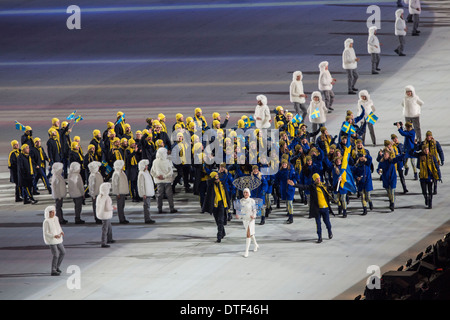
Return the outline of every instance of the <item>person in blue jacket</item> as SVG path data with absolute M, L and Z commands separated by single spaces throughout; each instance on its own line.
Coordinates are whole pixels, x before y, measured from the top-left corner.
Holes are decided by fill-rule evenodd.
M 414 151 L 416 147 L 415 138 L 415 130 L 414 130 L 411 122 L 406 122 L 404 130 L 401 125 L 398 121 L 396 124 L 399 134 L 404 137 L 404 158 L 405 176 L 407 176 L 409 170 L 408 163 L 407 163 L 410 158 L 410 162 L 413 169 L 414 175 L 414 180 L 418 180 L 417 170 L 414 161 L 415 157 L 414 156 Z
M 260 170 L 264 177 L 267 182 L 267 189 L 265 195 L 265 209 L 264 214 L 265 212 L 265 218 L 268 218 L 272 210 L 270 196 L 273 192 L 273 186 L 275 179 L 275 175 L 278 168 L 273 168 L 268 162 L 268 158 L 264 156 L 260 158 Z
M 391 211 L 394 211 L 395 196 L 395 192 L 397 181 L 396 166 L 395 166 L 398 162 L 403 161 L 404 156 L 400 154 L 396 156 L 394 152 L 386 148 L 379 152 L 379 161 L 378 165 L 377 170 L 381 177 L 383 187 L 387 192 L 390 204 L 389 207 Z
M 393 149 L 396 154 L 403 154 L 405 153 L 403 144 L 399 141 L 398 136 L 394 134 L 391 134 L 392 146 Z M 403 168 L 404 170 L 404 165 L 403 161 L 398 163 L 397 164 L 397 171 L 399 179 L 402 185 L 404 194 L 408 193 L 409 192 L 406 186 L 406 181 L 404 175 Z
M 251 198 L 253 199 L 258 198 L 262 200 L 261 209 L 261 218 L 260 225 L 264 225 L 265 223 L 265 206 L 266 194 L 268 190 L 268 182 L 265 175 L 262 174 L 259 169 L 258 165 L 253 165 L 252 168 L 252 172 L 251 174 L 252 178 L 257 179 L 261 181 L 261 184 L 256 188 L 252 190 L 251 191 Z
M 275 184 L 278 184 L 280 189 L 281 199 L 282 200 L 286 201 L 286 203 L 288 214 L 288 219 L 286 222 L 289 224 L 293 223 L 293 201 L 296 188 L 294 186 L 288 185 L 288 180 L 291 180 L 297 183 L 295 171 L 290 165 L 289 161 L 286 159 L 282 159 L 281 162 L 280 169 L 276 175 L 275 180 Z
M 342 162 L 342 157 L 334 157 L 334 165 L 332 171 L 332 181 L 333 195 L 338 205 L 338 215 L 342 214 L 343 218 L 347 218 L 347 204 L 346 197 L 349 192 L 345 189 L 339 186 L 340 182 L 340 177 Z
M 362 207 L 363 205 L 363 211 L 362 215 L 367 215 L 367 206 L 368 204 L 371 211 L 373 208 L 373 204 L 371 200 L 371 191 L 373 190 L 372 175 L 371 169 L 372 163 L 372 158 L 369 152 L 366 152 L 364 148 L 360 149 L 356 149 L 355 158 L 356 160 L 352 169 L 353 178 L 357 181 L 357 189 L 361 197 Z
M 224 162 L 220 164 L 218 172 L 219 178 L 219 179 L 228 193 L 231 201 L 230 202 L 230 208 L 233 203 L 233 202 L 236 198 L 236 194 L 235 187 L 233 184 L 233 178 L 232 174 L 228 172 L 226 163 Z M 228 210 L 228 214 L 227 219 L 229 222 L 232 218 L 232 213 L 235 211 Z M 234 210 L 234 205 L 233 208 Z

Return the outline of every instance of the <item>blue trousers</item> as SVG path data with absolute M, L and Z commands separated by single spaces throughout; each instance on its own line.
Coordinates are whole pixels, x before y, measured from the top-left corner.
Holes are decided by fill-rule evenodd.
M 329 208 L 327 207 L 328 208 L 323 208 L 319 209 L 319 215 L 315 218 L 317 227 L 317 233 L 320 239 L 322 237 L 322 233 L 321 220 L 322 219 L 325 224 L 329 234 L 331 233 L 331 225 L 329 217 Z

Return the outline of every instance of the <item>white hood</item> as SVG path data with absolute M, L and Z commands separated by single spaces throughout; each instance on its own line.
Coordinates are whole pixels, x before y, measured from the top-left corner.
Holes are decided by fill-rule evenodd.
M 157 151 L 156 156 L 155 158 L 159 160 L 167 160 L 167 149 L 165 148 L 159 148 Z
M 88 168 L 90 173 L 93 174 L 97 173 L 102 164 L 101 163 L 97 161 L 93 161 L 88 164 Z
M 115 171 L 119 171 L 123 169 L 124 165 L 124 161 L 122 160 L 116 160 L 113 165 Z
M 100 184 L 99 193 L 99 195 L 104 196 L 108 196 L 111 188 L 111 183 L 107 182 Z
M 312 91 L 311 97 L 311 101 L 312 103 L 316 103 L 318 104 L 322 102 L 322 96 L 320 92 L 318 91 L 314 91 L 313 93 Z M 317 97 L 315 96 L 319 97 L 319 101 L 317 103 L 314 99 L 314 97 Z
M 69 170 L 69 174 L 76 174 L 80 173 L 81 168 L 80 163 L 76 162 L 72 162 L 70 165 Z
M 302 73 L 301 71 L 297 71 L 293 72 L 293 81 L 297 81 L 299 80 L 297 80 L 297 76 L 300 76 L 300 80 L 299 81 L 301 81 L 302 81 L 303 78 Z
M 257 101 L 261 101 L 263 105 L 267 105 L 267 97 L 264 95 L 258 95 L 256 98 Z
M 411 85 L 409 85 L 405 87 L 405 97 L 409 97 L 406 94 L 407 91 L 411 91 L 412 93 L 412 97 L 415 97 L 415 88 Z
M 45 219 L 50 219 L 49 214 L 52 211 L 56 212 L 56 210 L 55 206 L 49 206 L 45 208 L 44 215 Z M 53 216 L 56 217 L 56 216 L 57 215 Z
M 139 171 L 144 171 L 146 166 L 148 166 L 149 162 L 149 160 L 148 159 L 144 159 L 140 161 L 139 160 L 138 167 Z
M 55 162 L 52 166 L 52 173 L 55 174 L 61 174 L 63 170 L 63 164 L 60 162 Z
M 369 36 L 373 36 L 375 33 L 375 32 L 378 28 L 376 26 L 372 26 L 370 27 L 368 33 L 369 31 Z
M 361 90 L 359 93 L 359 98 L 362 102 L 363 101 L 365 100 L 362 100 L 362 96 L 365 96 L 367 99 L 368 102 L 370 99 L 370 95 L 367 90 Z
M 397 18 L 401 18 L 401 16 L 404 12 L 404 10 L 402 9 L 397 9 L 395 12 L 396 19 Z
M 353 42 L 353 39 L 349 38 L 347 38 L 344 42 L 344 47 L 347 48 L 345 49 L 350 48 L 350 44 L 354 43 Z
M 318 66 L 320 70 L 320 72 L 324 72 L 326 67 L 328 66 L 328 61 L 322 61 Z

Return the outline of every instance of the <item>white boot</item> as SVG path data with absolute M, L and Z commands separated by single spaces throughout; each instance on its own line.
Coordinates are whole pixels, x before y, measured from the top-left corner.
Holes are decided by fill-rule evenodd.
M 249 249 L 251 241 L 251 238 L 246 238 L 246 247 L 244 255 L 244 257 L 248 257 Z
M 256 239 L 254 235 L 252 235 L 251 238 L 253 240 L 254 246 L 254 252 L 256 252 L 258 250 L 259 246 L 256 241 Z

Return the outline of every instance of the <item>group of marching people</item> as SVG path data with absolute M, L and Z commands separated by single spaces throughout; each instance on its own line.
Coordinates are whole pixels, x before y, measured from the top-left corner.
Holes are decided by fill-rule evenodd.
M 62 224 L 66 223 L 62 208 L 67 192 L 74 203 L 76 224 L 84 223 L 80 216 L 87 197 L 91 197 L 96 223 L 102 223 L 97 213 L 96 200 L 101 193 L 101 183 L 110 182 L 120 223 L 127 223 L 124 210 L 126 199 L 143 203 L 145 223 L 154 223 L 150 216 L 150 199 L 157 199 L 158 212 L 162 213 L 163 199 L 168 199 L 171 214 L 175 212 L 173 196 L 176 185 L 182 181 L 186 192 L 192 192 L 199 197 L 199 207 L 202 212 L 219 212 L 213 201 L 215 193 L 211 181 L 220 181 L 225 196 L 221 197 L 226 204 L 220 214 L 215 214 L 218 230 L 218 240 L 224 237 L 224 227 L 236 212 L 235 201 L 243 198 L 243 189 L 235 186 L 234 181 L 246 176 L 257 182 L 255 188 L 249 189 L 252 198 L 262 199 L 258 209 L 261 215 L 260 224 L 264 224 L 273 207 L 280 208 L 281 201 L 286 202 L 287 222 L 292 224 L 294 196 L 298 190 L 300 203 L 307 204 L 311 193 L 294 185 L 314 185 L 313 175 L 318 174 L 333 202 L 337 204 L 339 214 L 346 218 L 350 191 L 341 186 L 342 164 L 348 140 L 351 147 L 347 161 L 362 204 L 362 215 L 373 209 L 371 198 L 373 171 L 377 172 L 389 197 L 390 209 L 394 210 L 396 183 L 399 176 L 404 192 L 408 192 L 405 179 L 411 165 L 415 180 L 419 180 L 427 207 L 432 208 L 432 197 L 437 191 L 437 182 L 442 181 L 439 167 L 445 162 L 440 143 L 427 131 L 425 140 L 421 141 L 419 117 L 414 117 L 410 110 L 423 104 L 411 86 L 406 86 L 404 104 L 406 124 L 397 123 L 399 135 L 404 136 L 404 144 L 395 133 L 384 143 L 384 147 L 376 156 L 377 165 L 365 145 L 365 134 L 368 127 L 374 145 L 376 145 L 374 126 L 365 116 L 376 109 L 367 90 L 360 90 L 355 113 L 348 109 L 342 122 L 353 125 L 355 132 L 350 135 L 341 130 L 334 136 L 329 133 L 325 122 L 316 122 L 311 118 L 312 132 L 304 122 L 296 122 L 293 115 L 281 106 L 275 108 L 274 124 L 279 142 L 268 148 L 272 141 L 267 135 L 265 122 L 273 122 L 269 111 L 269 120 L 260 120 L 259 116 L 267 113 L 267 97 L 258 95 L 255 115 L 241 117 L 234 127 L 227 128 L 229 115 L 222 121 L 220 113 L 214 112 L 210 126 L 200 108 L 195 108 L 193 117 L 184 118 L 183 114 L 177 114 L 171 131 L 162 113 L 156 119 L 146 118 L 146 129 L 133 132 L 122 111 L 117 113 L 116 123 L 108 122 L 104 133 L 95 128 L 86 153 L 83 153 L 79 137 L 71 138 L 70 123 L 54 118 L 48 131 L 47 150 L 42 147 L 41 138 L 34 138 L 31 127 L 27 127 L 21 138 L 21 147 L 16 140 L 12 141 L 8 164 L 11 172 L 11 181 L 16 184 L 16 202 L 37 203 L 32 195 L 38 194 L 37 183 L 40 178 L 55 200 L 56 215 Z M 310 111 L 318 105 L 327 110 L 321 94 L 312 94 Z M 214 152 L 206 152 L 206 147 L 212 142 L 216 143 Z M 247 133 L 245 138 L 236 134 L 240 130 Z M 257 119 L 255 126 L 248 120 L 253 117 Z M 293 81 L 298 81 L 299 72 L 296 72 Z M 204 138 L 211 128 L 213 134 Z M 220 155 L 221 162 L 214 161 Z M 47 161 L 50 169 L 46 173 Z

